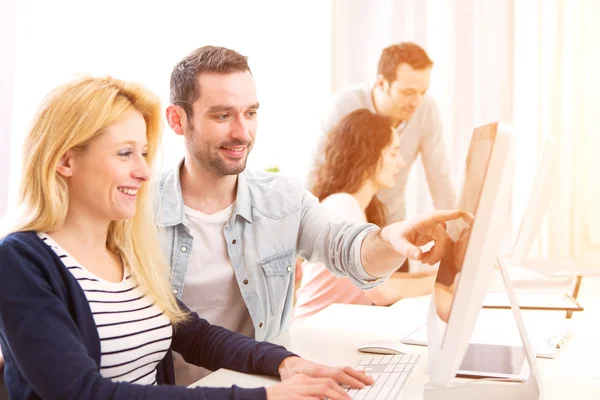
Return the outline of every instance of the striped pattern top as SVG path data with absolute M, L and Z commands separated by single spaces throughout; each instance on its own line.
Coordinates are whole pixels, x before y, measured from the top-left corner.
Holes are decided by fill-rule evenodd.
M 38 233 L 39 237 L 56 253 L 81 286 L 89 303 L 98 332 L 101 345 L 101 359 L 100 372 L 103 377 L 115 381 L 149 385 L 156 385 L 156 366 L 164 357 L 170 346 L 172 337 L 172 327 L 168 319 L 163 313 L 137 286 L 126 265 L 123 280 L 117 283 L 107 281 L 89 272 L 45 233 Z

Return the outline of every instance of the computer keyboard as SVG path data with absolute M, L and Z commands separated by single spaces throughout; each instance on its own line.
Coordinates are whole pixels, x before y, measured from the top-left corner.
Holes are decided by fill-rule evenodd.
M 367 386 L 361 389 L 352 389 L 347 386 L 342 386 L 345 388 L 352 399 L 361 400 L 394 400 L 398 399 L 404 386 L 419 360 L 421 356 L 414 354 L 399 354 L 397 355 L 380 355 L 366 356 L 361 359 L 356 369 L 365 371 L 372 376 L 375 381 L 373 385 Z

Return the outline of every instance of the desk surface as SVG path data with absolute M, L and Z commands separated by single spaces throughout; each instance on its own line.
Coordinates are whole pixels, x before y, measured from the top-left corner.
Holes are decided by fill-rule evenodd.
M 334 304 L 299 324 L 293 325 L 291 329 L 273 340 L 305 358 L 317 362 L 330 365 L 346 365 L 355 366 L 364 355 L 356 350 L 357 346 L 367 341 L 383 339 L 400 339 L 424 322 L 429 300 L 427 296 L 403 300 L 390 307 L 382 307 Z M 572 336 L 555 359 L 537 359 L 544 383 L 544 399 L 600 399 L 600 369 L 597 364 L 600 359 L 599 331 L 596 325 L 600 319 L 600 279 L 588 278 L 583 281 L 579 298 L 586 311 L 573 314 L 572 320 L 565 320 L 564 312 L 546 311 L 522 311 L 527 329 L 532 341 L 544 333 L 544 327 L 566 324 L 572 329 Z M 517 328 L 509 310 L 487 310 L 483 309 L 473 336 L 484 335 L 489 343 L 495 342 L 509 344 L 519 343 Z M 242 387 L 268 386 L 278 381 L 273 378 L 248 375 L 222 369 L 199 381 L 194 385 L 217 387 L 235 384 Z M 429 380 L 426 373 L 428 361 L 427 347 L 411 346 L 414 352 L 422 357 L 404 389 L 401 399 L 423 399 L 423 385 Z M 498 326 L 507 327 L 498 335 Z

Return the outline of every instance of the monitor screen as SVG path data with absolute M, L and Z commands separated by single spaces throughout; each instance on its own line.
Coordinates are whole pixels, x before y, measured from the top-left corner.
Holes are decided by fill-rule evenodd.
M 469 214 L 465 217 L 448 223 L 448 232 L 454 244 L 452 248 L 440 263 L 434 287 L 434 293 L 437 314 L 441 320 L 447 323 L 450 317 L 455 293 L 459 284 L 461 270 L 469 242 L 471 230 L 474 222 L 477 218 L 477 209 L 496 136 L 497 124 L 492 124 L 476 129 L 473 134 L 466 159 L 464 179 L 461 194 L 456 208 Z

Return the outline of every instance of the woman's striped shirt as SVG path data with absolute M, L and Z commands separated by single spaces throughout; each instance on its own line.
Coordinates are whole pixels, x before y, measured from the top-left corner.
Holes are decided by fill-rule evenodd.
M 125 266 L 123 280 L 117 283 L 104 280 L 87 270 L 45 233 L 38 233 L 39 237 L 56 253 L 81 286 L 89 303 L 98 332 L 101 346 L 100 372 L 102 376 L 111 380 L 150 385 L 156 384 L 156 366 L 164 357 L 170 346 L 172 337 L 172 327 L 167 317 L 138 287 L 130 272 L 129 268 Z

